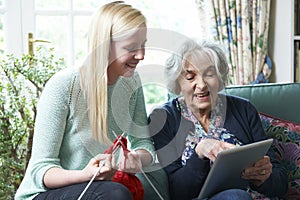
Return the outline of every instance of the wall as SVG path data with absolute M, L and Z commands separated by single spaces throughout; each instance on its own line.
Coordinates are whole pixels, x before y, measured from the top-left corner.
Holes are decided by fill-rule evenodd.
M 270 78 L 270 82 L 294 82 L 293 73 L 293 32 L 294 34 L 293 27 L 293 16 L 292 12 L 294 12 L 293 5 L 294 0 L 271 0 L 270 26 L 269 29 L 269 54 L 273 62 L 273 69 Z

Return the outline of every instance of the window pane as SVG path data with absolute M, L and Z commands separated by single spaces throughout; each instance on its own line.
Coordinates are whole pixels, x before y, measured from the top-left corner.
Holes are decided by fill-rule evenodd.
M 36 36 L 33 37 L 36 39 L 40 39 L 49 41 L 52 43 L 48 45 L 50 45 L 54 47 L 56 54 L 59 58 L 63 58 L 67 60 L 68 52 L 68 38 L 69 40 L 68 26 L 66 26 L 67 22 L 67 17 L 61 16 L 37 16 L 36 19 Z
M 164 64 L 166 60 L 170 55 L 170 53 L 159 49 L 147 49 L 147 42 L 146 44 L 145 59 L 140 62 L 136 70 L 139 72 L 143 86 L 145 97 L 145 102 L 148 115 L 152 109 L 157 106 L 167 101 L 168 95 L 168 91 L 165 85 L 164 70 Z
M 144 96 L 145 98 L 146 109 L 147 115 L 149 115 L 153 109 L 162 104 L 168 100 L 168 92 L 165 87 L 158 84 L 153 83 L 150 83 L 143 85 Z
M 92 9 L 92 10 L 99 6 L 103 1 L 95 0 L 73 0 L 73 4 L 74 10 L 79 10 L 83 9 L 84 10 Z
M 142 13 L 146 16 L 147 20 L 148 27 L 155 28 L 160 28 L 175 31 L 184 35 L 195 38 L 201 38 L 200 21 L 198 14 L 198 10 L 195 1 L 170 0 L 154 0 L 150 1 L 146 0 L 138 0 L 140 1 L 132 0 L 128 0 L 127 2 L 134 6 L 142 11 Z
M 75 42 L 74 46 L 75 52 L 75 61 L 81 60 L 86 56 L 87 50 L 87 40 L 86 35 L 89 24 L 90 18 L 89 16 L 76 16 L 78 17 L 74 17 L 74 38 Z
M 5 10 L 4 12 L 4 7 L 3 0 L 0 0 L 0 54 L 1 56 L 4 52 L 4 32 L 3 28 L 4 14 Z
M 4 38 L 3 23 L 3 16 L 0 12 L 0 55 L 4 53 Z
M 170 30 L 183 35 L 194 38 L 201 38 L 201 30 L 200 21 L 197 8 L 195 1 L 169 0 L 154 0 L 150 1 L 146 0 L 127 0 L 127 2 L 140 10 L 147 17 L 147 27 L 152 28 L 166 30 Z M 148 114 L 151 108 L 162 103 L 168 99 L 168 89 L 166 86 L 164 74 L 163 70 L 165 61 L 173 52 L 163 51 L 168 49 L 159 49 L 156 50 L 146 50 L 145 60 L 141 64 L 137 71 L 139 71 L 143 82 L 145 94 L 145 98 Z M 147 49 L 147 43 L 145 48 Z
M 35 5 L 36 9 L 64 9 L 68 8 L 68 1 L 70 0 L 46 0 L 48 1 L 42 0 L 35 0 Z

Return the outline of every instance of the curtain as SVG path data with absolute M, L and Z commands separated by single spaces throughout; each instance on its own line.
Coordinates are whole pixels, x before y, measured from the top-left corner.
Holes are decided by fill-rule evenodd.
M 210 39 L 218 41 L 224 46 L 230 69 L 229 76 L 229 84 L 239 85 L 268 82 L 268 77 L 270 76 L 272 64 L 268 54 L 268 34 L 269 26 L 270 6 L 271 0 L 196 0 L 199 9 L 200 19 L 204 29 L 209 32 Z

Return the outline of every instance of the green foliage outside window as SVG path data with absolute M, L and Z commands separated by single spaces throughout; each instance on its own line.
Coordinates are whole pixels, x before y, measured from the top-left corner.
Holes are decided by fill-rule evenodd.
M 0 54 L 4 52 L 4 40 L 3 42 L 4 38 L 3 25 L 2 19 L 2 16 L 0 14 Z
M 0 200 L 12 199 L 23 178 L 31 153 L 32 140 L 36 113 L 36 105 L 45 84 L 53 74 L 62 69 L 64 65 L 63 59 L 56 59 L 54 56 L 53 49 L 37 48 L 35 55 L 24 55 L 20 58 L 17 58 L 13 55 L 8 55 L 1 59 L 0 66 L 0 133 L 0 168 Z
M 145 101 L 147 113 L 148 115 L 154 107 L 163 103 L 167 101 L 167 97 L 168 97 L 166 89 L 158 84 L 152 83 L 153 84 L 148 84 L 143 86 L 144 93 L 145 99 Z
M 156 84 L 149 84 L 144 86 L 144 90 L 146 102 L 146 104 L 153 104 L 160 103 L 166 101 L 167 96 L 166 93 L 166 89 L 163 88 Z

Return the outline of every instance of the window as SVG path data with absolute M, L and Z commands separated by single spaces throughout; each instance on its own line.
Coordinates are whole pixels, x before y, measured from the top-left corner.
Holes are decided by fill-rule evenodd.
M 3 22 L 3 18 L 5 11 L 4 5 L 3 4 L 3 0 L 0 0 L 0 54 L 4 53 L 4 37 Z
M 56 50 L 57 55 L 66 59 L 66 66 L 73 66 L 77 60 L 80 60 L 86 52 L 85 47 L 86 42 L 85 33 L 87 29 L 88 23 L 86 23 L 89 19 L 95 7 L 98 6 L 93 2 L 97 2 L 94 0 L 87 1 L 77 0 L 67 0 L 69 1 L 53 0 L 46 2 L 42 0 L 35 0 L 35 38 L 40 39 L 49 40 Z
M 202 37 L 201 27 L 196 4 L 194 0 L 185 1 L 179 0 L 154 0 L 150 1 L 146 0 L 129 0 L 128 2 L 135 7 L 142 11 L 142 13 L 147 17 L 147 25 L 150 29 L 152 28 L 164 30 L 170 30 L 187 37 L 198 39 Z M 165 78 L 163 74 L 164 64 L 166 60 L 171 54 L 167 49 L 151 49 L 146 50 L 145 60 L 140 63 L 138 70 L 141 75 L 144 88 L 147 108 L 148 113 L 156 106 L 166 101 L 168 97 L 168 91 L 165 85 Z
M 135 7 L 141 10 L 144 15 L 146 16 L 148 23 L 147 25 L 151 28 L 158 28 L 170 30 L 180 33 L 189 37 L 196 38 L 200 38 L 202 35 L 200 28 L 200 21 L 198 15 L 197 4 L 196 6 L 195 0 L 181 1 L 183 0 L 154 0 L 150 1 L 146 0 L 128 0 L 128 2 Z
M 28 33 L 33 33 L 33 36 L 36 41 L 35 45 L 46 45 L 54 47 L 56 55 L 65 59 L 67 66 L 72 66 L 82 59 L 86 53 L 86 32 L 89 20 L 95 8 L 105 1 L 93 0 L 50 0 L 46 1 L 42 0 L 0 0 L 0 53 L 13 53 L 17 55 L 28 52 Z M 171 30 L 189 37 L 197 38 L 201 38 L 200 21 L 197 12 L 197 7 L 194 0 L 185 1 L 179 0 L 154 0 L 150 1 L 146 0 L 129 0 L 124 2 L 126 2 L 141 10 L 145 15 L 147 19 L 149 28 Z M 153 105 L 159 104 L 166 100 L 167 96 L 167 91 L 164 85 L 163 70 L 164 62 L 171 52 L 161 51 L 152 49 L 146 50 L 146 55 L 145 59 L 138 68 L 141 75 L 145 90 L 145 94 L 148 112 Z

